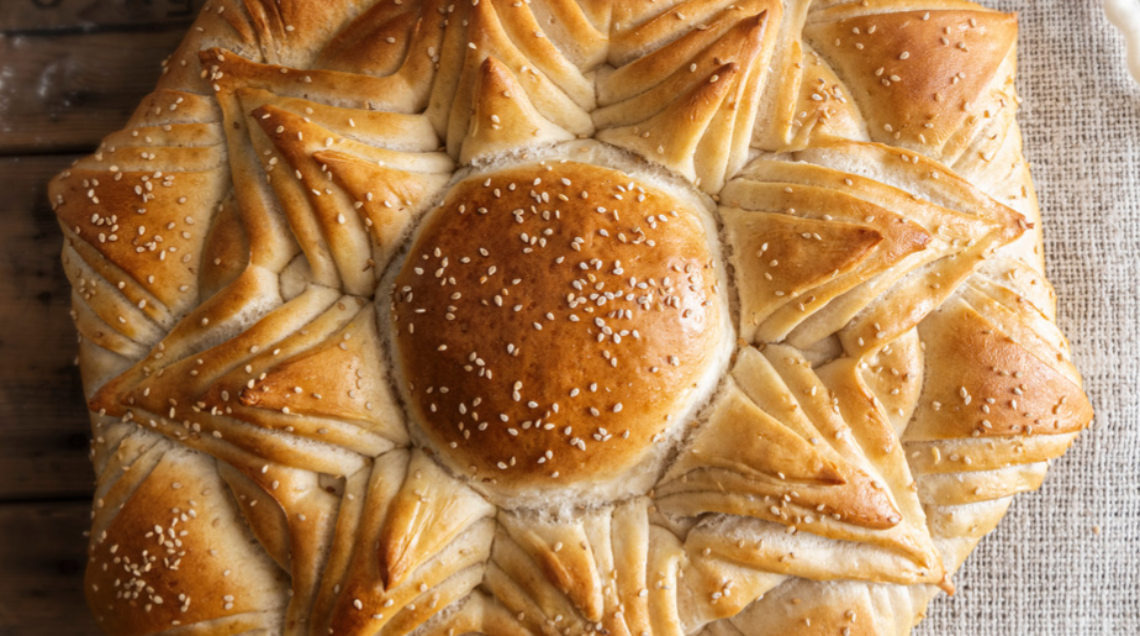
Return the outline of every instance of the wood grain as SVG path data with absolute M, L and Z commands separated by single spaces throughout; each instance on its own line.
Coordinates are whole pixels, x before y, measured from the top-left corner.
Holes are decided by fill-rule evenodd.
M 0 358 L 0 465 L 0 500 L 84 495 L 90 492 L 93 475 L 87 459 L 89 435 L 78 372 L 72 363 L 76 352 L 76 333 L 69 316 L 70 290 L 59 262 L 61 235 L 47 202 L 45 187 L 48 179 L 75 159 L 71 155 L 0 159 L 0 218 L 5 219 L 0 238 Z
M 94 636 L 101 633 L 86 606 L 82 590 L 87 541 L 83 535 L 88 526 L 90 504 L 87 500 L 46 504 L 3 504 L 0 509 L 0 636 Z
M 154 29 L 130 34 L 107 32 L 55 35 L 0 35 L 0 155 L 89 151 L 107 134 L 121 127 L 143 96 L 151 91 L 161 72 L 161 61 L 173 52 L 183 35 L 183 27 L 158 26 Z
M 0 32 L 34 32 L 68 30 L 84 30 L 89 31 L 113 28 L 152 26 L 160 24 L 175 24 L 184 26 L 190 22 L 203 4 L 203 0 L 4 0 L 0 5 Z

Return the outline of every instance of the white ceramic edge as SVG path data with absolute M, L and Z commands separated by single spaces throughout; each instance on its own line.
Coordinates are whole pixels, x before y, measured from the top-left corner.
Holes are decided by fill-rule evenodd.
M 1109 21 L 1123 34 L 1126 42 L 1126 49 L 1125 54 L 1127 67 L 1135 81 L 1140 82 L 1140 0 L 1103 0 L 1104 9 Z

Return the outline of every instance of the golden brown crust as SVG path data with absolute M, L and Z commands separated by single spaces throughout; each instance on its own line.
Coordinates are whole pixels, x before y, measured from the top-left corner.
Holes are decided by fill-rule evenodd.
M 106 154 L 104 170 L 73 169 L 67 177 L 53 182 L 52 193 L 59 222 L 134 281 L 144 291 L 173 312 L 185 311 L 197 302 L 197 275 L 202 249 L 215 207 L 223 195 L 226 176 L 219 170 L 164 174 L 161 169 L 123 171 L 112 156 Z M 139 295 L 127 299 L 146 310 L 146 297 Z
M 531 104 L 522 85 L 511 71 L 494 57 L 489 57 L 481 64 L 475 90 L 477 96 L 472 113 L 470 127 L 460 153 L 460 161 L 467 163 L 516 149 L 521 144 L 538 147 L 574 138 L 571 133 L 547 120 Z
M 240 524 L 212 460 L 185 450 L 160 450 L 169 443 L 160 440 L 150 454 L 161 453 L 152 467 L 133 464 L 116 487 L 126 487 L 128 477 L 135 487 L 121 507 L 102 513 L 112 518 L 93 539 L 86 585 L 89 602 L 101 626 L 110 633 L 135 635 L 160 632 L 179 625 L 215 621 L 225 624 L 216 633 L 234 634 L 258 628 L 270 628 L 278 623 L 276 615 L 284 603 L 284 577 L 256 546 L 228 540 L 235 524 Z
M 920 327 L 927 356 L 934 360 L 954 358 L 954 365 L 940 364 L 926 374 L 926 385 L 912 424 L 907 428 L 906 441 L 1037 434 L 1054 435 L 1076 432 L 1083 429 L 1092 416 L 1091 406 L 1077 383 L 1055 368 L 1056 361 L 1043 361 L 1015 340 L 1016 334 L 1007 334 L 972 308 L 960 301 L 948 303 Z
M 804 29 L 804 35 L 822 56 L 831 62 L 865 116 L 872 139 L 910 148 L 940 149 L 971 115 L 974 107 L 1016 41 L 1016 16 L 986 11 L 903 11 L 846 17 L 844 7 L 818 13 Z
M 434 445 L 462 472 L 509 487 L 609 480 L 643 459 L 684 410 L 690 395 L 716 357 L 725 307 L 700 210 L 620 172 L 577 163 L 548 163 L 514 168 L 469 179 L 453 187 L 447 201 L 425 221 L 393 286 L 393 329 L 405 391 Z
M 1016 18 L 960 0 L 533 0 L 211 0 L 125 128 L 52 182 L 50 194 L 62 226 L 98 475 L 87 592 L 109 634 L 496 634 L 782 636 L 789 634 L 905 634 L 1019 492 L 1033 490 L 1093 415 L 1055 317 L 1056 296 L 1044 277 L 1040 217 L 1016 122 Z

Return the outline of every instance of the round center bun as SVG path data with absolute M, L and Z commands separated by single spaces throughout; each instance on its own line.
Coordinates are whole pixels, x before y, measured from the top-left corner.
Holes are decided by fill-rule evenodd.
M 715 365 L 726 334 L 726 306 L 707 224 L 693 205 L 619 171 L 582 163 L 529 164 L 468 178 L 452 188 L 443 205 L 429 214 L 394 282 L 392 312 L 394 340 L 406 399 L 431 444 L 454 470 L 499 491 L 556 487 L 580 489 L 617 478 L 645 461 L 701 396 L 703 379 Z

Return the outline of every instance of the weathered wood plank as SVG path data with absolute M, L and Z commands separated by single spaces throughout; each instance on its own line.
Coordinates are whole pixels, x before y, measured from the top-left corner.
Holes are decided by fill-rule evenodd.
M 34 32 L 50 30 L 94 30 L 164 24 L 188 25 L 201 7 L 205 0 L 6 0 L 0 3 L 0 32 Z
M 162 60 L 172 53 L 183 36 L 184 28 L 180 26 L 127 33 L 108 32 L 43 36 L 0 36 L 0 154 L 24 154 L 48 152 L 83 152 L 91 150 L 102 137 L 123 125 L 142 97 L 152 90 L 160 74 Z
M 62 237 L 47 202 L 45 186 L 51 176 L 71 163 L 72 156 L 48 156 L 0 160 L 0 218 L 5 219 L 0 237 L 0 362 L 0 459 L 0 499 L 82 496 L 90 492 L 93 475 L 87 459 L 89 430 L 78 372 L 72 363 L 77 350 L 75 332 L 69 316 L 70 290 L 58 259 Z
M 0 583 L 0 636 L 95 636 L 101 633 L 87 608 L 82 589 L 87 542 L 83 534 L 89 525 L 89 503 L 84 501 L 44 504 L 0 504 Z

